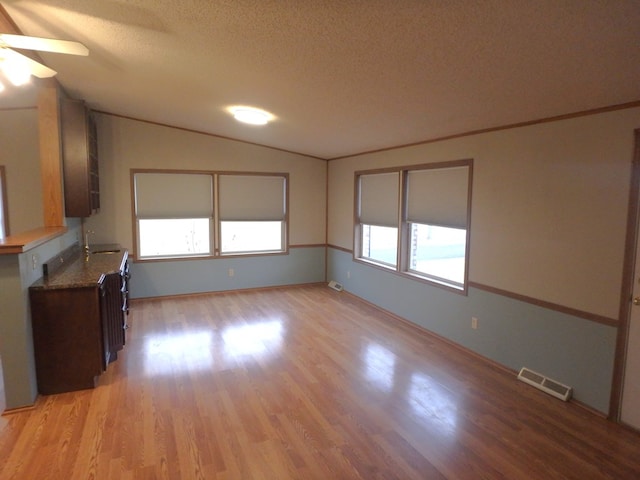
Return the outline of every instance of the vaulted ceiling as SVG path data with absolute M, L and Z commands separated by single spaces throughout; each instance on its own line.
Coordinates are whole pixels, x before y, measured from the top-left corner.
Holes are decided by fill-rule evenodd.
M 88 57 L 40 53 L 45 64 L 58 71 L 57 79 L 71 96 L 85 99 L 92 109 L 265 145 L 327 159 L 450 136 L 463 133 L 640 101 L 640 1 L 634 0 L 254 0 L 11 0 L 0 3 L 20 30 L 27 35 L 80 41 L 91 50 Z M 261 128 L 238 124 L 225 109 L 234 103 L 262 107 L 277 116 L 274 122 Z M 14 88 L 0 94 L 5 97 L 19 94 Z

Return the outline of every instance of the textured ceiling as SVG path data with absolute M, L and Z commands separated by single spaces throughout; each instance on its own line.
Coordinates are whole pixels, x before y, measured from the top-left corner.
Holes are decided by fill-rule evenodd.
M 636 0 L 257 0 L 21 0 L 0 2 L 23 34 L 81 41 L 91 50 L 89 58 L 41 53 L 44 63 L 58 71 L 58 80 L 72 96 L 85 99 L 95 110 L 201 131 L 324 158 L 333 158 L 484 129 L 632 102 L 640 101 L 640 1 Z M 236 123 L 224 110 L 231 104 L 251 104 L 271 111 L 278 119 L 267 127 L 249 127 Z

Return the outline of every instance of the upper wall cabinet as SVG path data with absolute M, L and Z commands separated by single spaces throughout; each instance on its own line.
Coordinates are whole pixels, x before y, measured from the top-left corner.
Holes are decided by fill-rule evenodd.
M 61 104 L 63 167 L 65 210 L 66 217 L 87 217 L 99 210 L 100 205 L 96 126 L 90 111 L 82 100 L 62 99 Z

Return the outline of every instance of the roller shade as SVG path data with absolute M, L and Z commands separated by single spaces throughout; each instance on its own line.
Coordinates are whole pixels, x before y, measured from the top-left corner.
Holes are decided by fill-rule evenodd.
M 207 174 L 159 173 L 138 173 L 134 176 L 135 184 L 136 215 L 140 217 L 161 218 L 186 218 L 213 217 L 213 207 L 212 176 Z
M 360 223 L 371 225 L 394 227 L 398 227 L 398 186 L 399 172 L 391 172 L 393 173 L 369 174 L 360 175 L 360 212 L 359 217 Z
M 221 221 L 244 221 L 251 220 L 284 221 L 286 212 L 286 178 L 280 175 L 276 176 L 264 175 L 219 175 L 219 212 Z
M 459 228 L 467 228 L 468 181 L 469 169 L 465 167 L 439 168 L 409 171 L 407 181 L 407 218 L 408 222 Z

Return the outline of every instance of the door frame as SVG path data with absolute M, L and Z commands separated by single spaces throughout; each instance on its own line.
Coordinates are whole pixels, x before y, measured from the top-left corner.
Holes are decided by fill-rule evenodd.
M 620 298 L 619 315 L 612 384 L 609 411 L 609 419 L 620 422 L 628 339 L 633 291 L 635 279 L 635 257 L 637 245 L 640 240 L 640 233 L 638 229 L 640 222 L 640 129 L 634 129 L 634 150 L 631 168 L 631 180 L 627 216 L 627 226 L 624 257 L 622 285 Z

